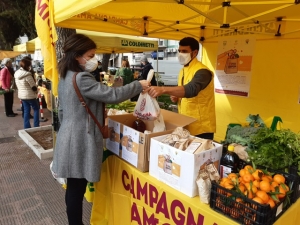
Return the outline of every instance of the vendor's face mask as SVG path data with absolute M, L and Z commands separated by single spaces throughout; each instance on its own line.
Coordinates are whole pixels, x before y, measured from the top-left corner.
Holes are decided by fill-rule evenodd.
M 84 66 L 84 70 L 88 72 L 92 72 L 93 71 L 97 68 L 98 64 L 98 59 L 97 61 L 96 57 L 90 58 L 92 59 L 87 60 L 83 57 L 86 62 L 83 66 Z
M 181 65 L 185 65 L 189 63 L 191 60 L 191 53 L 178 53 L 177 57 L 179 62 Z

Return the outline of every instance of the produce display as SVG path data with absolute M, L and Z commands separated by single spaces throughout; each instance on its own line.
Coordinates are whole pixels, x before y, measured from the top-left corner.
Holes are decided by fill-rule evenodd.
M 133 112 L 136 104 L 136 102 L 132 102 L 129 100 L 127 100 L 118 104 L 106 104 L 106 108 L 109 109 L 125 110 L 125 111 L 129 113 Z
M 212 188 L 210 206 L 217 211 L 227 215 L 236 220 L 245 224 L 260 224 L 264 225 L 271 224 L 278 218 L 278 210 L 282 208 L 282 213 L 289 207 L 290 201 L 290 193 L 291 195 L 290 187 L 292 180 L 289 180 L 289 176 L 286 177 L 282 174 L 273 174 L 267 171 L 247 165 L 237 173 L 229 173 L 227 178 L 222 178 L 219 183 L 214 182 Z

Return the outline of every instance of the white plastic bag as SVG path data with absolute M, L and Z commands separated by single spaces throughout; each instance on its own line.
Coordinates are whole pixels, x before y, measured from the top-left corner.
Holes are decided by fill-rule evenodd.
M 56 173 L 52 170 L 52 168 L 53 160 L 50 164 L 50 170 L 52 174 L 53 177 L 55 177 L 53 178 L 57 180 L 57 182 L 63 185 L 66 185 L 67 183 L 67 179 L 65 178 L 59 178 Z
M 160 115 L 160 108 L 158 103 L 156 99 L 152 97 L 147 93 L 141 93 L 139 97 L 134 110 L 133 115 L 141 119 L 146 120 L 150 120 L 150 121 L 158 119 Z M 149 82 L 151 81 L 154 74 L 154 70 L 152 68 L 147 75 L 147 79 Z

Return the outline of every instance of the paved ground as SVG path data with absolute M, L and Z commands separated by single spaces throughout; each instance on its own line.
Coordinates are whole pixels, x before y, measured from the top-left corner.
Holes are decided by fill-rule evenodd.
M 40 160 L 28 146 L 23 141 L 17 134 L 18 130 L 23 129 L 23 121 L 20 110 L 20 103 L 16 92 L 14 95 L 14 112 L 20 114 L 13 118 L 6 117 L 4 107 L 4 98 L 0 94 L 0 225 L 68 225 L 66 217 L 64 198 L 65 190 L 53 178 L 50 172 L 49 167 L 52 159 Z M 89 219 L 92 205 L 84 200 L 83 212 L 84 224 L 89 224 Z M 48 118 L 48 121 L 40 123 L 40 126 L 51 125 L 51 112 L 44 108 L 44 118 Z

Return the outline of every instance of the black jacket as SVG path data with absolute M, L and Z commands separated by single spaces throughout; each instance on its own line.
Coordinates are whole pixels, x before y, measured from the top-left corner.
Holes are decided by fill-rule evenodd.
M 149 74 L 150 69 L 153 69 L 152 65 L 148 62 L 147 63 L 143 68 L 141 75 L 142 79 L 146 80 L 147 78 L 148 72 Z M 151 81 L 151 86 L 157 86 L 156 79 L 155 80 L 155 75 L 154 75 Z

